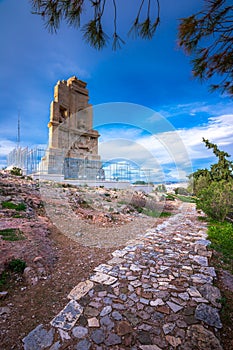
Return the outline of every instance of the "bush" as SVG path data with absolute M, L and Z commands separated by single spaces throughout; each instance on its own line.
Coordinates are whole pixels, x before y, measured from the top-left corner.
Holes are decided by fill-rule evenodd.
M 146 204 L 146 199 L 143 195 L 135 193 L 134 193 L 131 199 L 130 204 L 131 205 L 136 209 L 139 213 L 142 212 L 142 211 Z
M 183 187 L 178 187 L 174 189 L 176 196 L 177 194 L 182 195 L 186 195 L 184 196 L 191 194 L 187 191 L 188 190 Z
M 200 169 L 189 176 L 193 186 L 194 194 L 198 196 L 197 207 L 198 209 L 202 209 L 207 215 L 216 220 L 223 222 L 226 218 L 230 219 L 233 212 L 233 162 L 227 159 L 231 156 L 224 151 L 219 150 L 216 145 L 203 138 L 203 141 L 208 149 L 212 149 L 214 154 L 218 158 L 218 162 L 210 166 L 210 170 L 204 169 Z
M 17 204 L 14 203 L 9 201 L 4 201 L 6 202 L 2 202 L 2 208 L 9 209 L 11 209 L 19 211 L 24 211 L 26 210 L 26 206 L 25 203 L 21 203 Z
M 222 222 L 225 220 L 227 215 L 231 212 L 233 204 L 233 183 L 224 180 L 216 182 L 216 180 L 210 184 L 207 188 L 203 189 L 199 192 L 199 198 L 197 202 L 197 208 L 203 210 L 206 214 L 212 218 Z
M 26 267 L 26 262 L 20 259 L 12 259 L 8 264 L 9 269 L 14 272 L 23 273 L 23 272 Z
M 24 238 L 23 232 L 17 228 L 8 228 L 6 229 L 0 230 L 0 236 L 1 236 L 3 240 L 8 241 L 16 241 L 23 240 Z
M 17 167 L 13 167 L 10 171 L 10 174 L 13 175 L 18 176 L 22 176 L 22 169 L 21 169 Z

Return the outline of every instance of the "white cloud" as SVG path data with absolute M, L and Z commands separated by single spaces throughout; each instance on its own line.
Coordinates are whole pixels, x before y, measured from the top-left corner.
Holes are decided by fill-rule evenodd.
M 199 102 L 183 104 L 173 105 L 166 105 L 162 106 L 158 112 L 159 113 L 165 117 L 168 118 L 176 117 L 176 116 L 185 114 L 191 116 L 195 116 L 199 113 L 203 113 L 207 114 L 211 116 L 222 115 L 226 115 L 232 113 L 233 105 L 232 101 L 227 100 L 229 101 L 228 102 L 222 101 L 218 103 L 214 104 L 210 104 L 203 102 Z
M 8 155 L 16 146 L 15 142 L 13 142 L 9 140 L 7 140 L 1 139 L 0 142 L 0 157 L 3 157 Z
M 127 125 L 125 128 L 116 124 L 116 130 L 113 125 L 106 125 L 106 129 L 102 126 L 102 142 L 99 143 L 99 152 L 103 161 L 115 160 L 120 158 L 134 162 L 141 168 L 148 168 L 152 169 L 153 178 L 158 178 L 162 174 L 166 174 L 166 178 L 171 180 L 175 179 L 184 180 L 188 174 L 192 172 L 192 166 L 191 161 L 198 163 L 198 161 L 203 161 L 209 164 L 209 160 L 214 157 L 212 151 L 207 149 L 202 141 L 203 137 L 216 144 L 222 149 L 233 155 L 233 114 L 227 114 L 208 118 L 208 123 L 200 126 L 196 126 L 188 129 L 180 129 L 172 131 L 163 132 L 152 135 L 144 130 L 139 128 Z M 2 138 L 0 141 L 0 158 L 4 158 L 16 146 L 15 142 Z M 45 148 L 44 143 L 41 147 Z
M 209 118 L 209 122 L 207 125 L 196 127 L 188 129 L 177 130 L 186 147 L 191 158 L 195 159 L 210 158 L 210 151 L 205 148 L 201 138 L 209 139 L 212 143 L 216 143 L 220 147 L 226 147 L 226 145 L 232 156 L 233 154 L 233 114 L 229 115 L 222 115 L 217 117 L 213 117 Z
M 131 160 L 141 166 L 153 169 L 159 169 L 166 173 L 166 177 L 170 179 L 177 179 L 181 180 L 186 179 L 187 174 L 192 173 L 192 161 L 199 161 L 204 160 L 208 163 L 211 158 L 214 157 L 212 151 L 207 149 L 202 141 L 203 137 L 216 144 L 221 148 L 225 150 L 232 155 L 233 153 L 233 114 L 228 114 L 215 117 L 210 117 L 208 123 L 201 126 L 197 126 L 187 129 L 182 129 L 160 133 L 154 135 L 144 134 L 132 129 L 117 131 L 112 128 L 110 132 L 106 138 L 107 142 L 100 143 L 100 153 L 103 159 L 115 159 L 119 157 Z M 117 138 L 124 135 L 125 139 Z

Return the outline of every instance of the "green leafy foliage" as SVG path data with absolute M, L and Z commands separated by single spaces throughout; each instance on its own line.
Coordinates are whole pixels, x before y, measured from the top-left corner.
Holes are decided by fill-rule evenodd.
M 187 189 L 183 187 L 178 187 L 174 189 L 176 196 L 177 194 L 180 195 L 189 195 L 189 193 Z
M 0 287 L 4 286 L 7 282 L 8 275 L 6 271 L 3 271 L 0 275 Z
M 13 175 L 18 176 L 22 176 L 22 170 L 21 169 L 17 167 L 13 167 L 10 171 L 10 174 Z
M 194 203 L 196 203 L 196 198 L 193 197 L 189 195 L 188 196 L 182 195 L 172 194 L 170 193 L 166 195 L 166 199 L 168 200 L 172 200 L 172 201 L 176 199 L 177 199 L 183 202 Z
M 211 87 L 211 91 L 218 89 L 233 96 L 233 8 L 231 0 L 204 0 L 204 6 L 200 11 L 185 18 L 181 19 L 178 33 L 179 45 L 189 54 L 193 55 L 192 63 L 194 76 L 203 80 L 216 78 L 217 80 L 212 83 Z M 99 50 L 106 46 L 111 36 L 113 50 L 119 49 L 125 42 L 120 36 L 117 26 L 118 18 L 118 10 L 121 4 L 115 0 L 109 1 L 101 0 L 31 0 L 32 14 L 40 15 L 47 28 L 52 32 L 56 32 L 59 28 L 63 20 L 70 26 L 75 27 L 82 30 L 84 40 L 93 47 Z M 140 0 L 138 4 L 131 9 L 135 11 L 135 18 L 128 34 L 137 37 L 148 40 L 152 39 L 160 22 L 160 0 Z M 113 30 L 111 34 L 107 34 L 104 26 L 106 26 L 106 19 L 109 15 L 112 6 Z M 81 20 L 85 20 L 87 22 L 81 25 Z M 92 12 L 90 18 L 86 15 Z
M 37 0 L 31 0 L 32 12 L 34 14 L 40 15 L 44 21 L 47 28 L 52 32 L 56 32 L 59 28 L 62 21 L 65 21 L 68 25 L 80 28 L 83 33 L 84 40 L 91 46 L 99 50 L 106 46 L 109 40 L 110 35 L 107 34 L 104 28 L 105 19 L 108 15 L 105 10 L 106 0 L 49 0 L 45 1 Z M 144 39 L 152 39 L 155 32 L 160 21 L 160 4 L 159 0 L 152 1 L 150 0 L 141 0 L 138 9 L 136 6 L 136 17 L 129 33 Z M 113 21 L 113 33 L 111 34 L 113 42 L 112 46 L 113 50 L 119 49 L 125 42 L 119 35 L 117 26 L 118 6 L 116 0 L 108 1 L 108 7 L 112 5 Z M 89 6 L 94 14 L 87 21 L 85 24 L 81 25 L 81 17 L 84 18 L 83 13 Z
M 217 163 L 211 165 L 210 170 L 205 169 L 201 169 L 192 174 L 191 179 L 193 183 L 193 189 L 198 198 L 197 204 L 197 208 L 202 210 L 208 215 L 212 218 L 220 221 L 224 221 L 233 211 L 233 162 L 227 159 L 231 156 L 227 152 L 222 151 L 214 144 L 203 138 L 203 142 L 205 143 L 206 147 L 213 150 L 213 152 L 218 159 Z
M 20 273 L 24 273 L 23 272 L 26 267 L 26 262 L 20 259 L 12 259 L 8 264 L 9 269 L 14 272 Z
M 192 61 L 193 67 L 193 72 L 194 76 L 203 80 L 213 78 L 218 79 L 218 82 L 211 85 L 211 91 L 219 89 L 223 92 L 226 92 L 232 96 L 233 94 L 233 9 L 232 2 L 227 0 L 205 0 L 205 7 L 197 13 L 181 20 L 179 27 L 179 44 L 188 54 L 192 54 L 194 57 Z
M 203 210 L 206 214 L 214 219 L 221 221 L 225 220 L 229 212 L 231 211 L 233 203 L 233 192 L 232 188 L 233 184 L 223 180 L 221 181 L 215 181 L 211 182 L 207 188 L 203 188 L 199 193 L 199 198 L 197 202 L 197 208 Z
M 26 209 L 26 204 L 24 203 L 15 204 L 15 203 L 9 201 L 5 201 L 1 203 L 2 207 L 2 208 L 9 209 L 13 209 L 19 211 L 25 211 Z
M 169 194 L 166 195 L 166 199 L 172 201 L 176 200 L 175 199 L 175 196 L 174 195 L 169 193 Z
M 192 203 L 196 203 L 196 198 L 194 198 L 190 196 L 176 195 L 176 198 L 182 201 L 183 202 Z
M 161 217 L 170 217 L 172 214 L 169 212 L 162 212 L 155 210 L 154 210 L 147 208 L 143 208 L 141 212 L 142 213 L 147 216 L 156 218 Z
M 10 228 L 6 229 L 0 230 L 0 236 L 1 236 L 3 240 L 8 241 L 17 241 L 22 240 L 24 239 L 24 235 L 23 235 L 22 231 L 21 231 L 17 228 Z
M 26 262 L 23 260 L 18 258 L 14 258 L 8 262 L 5 266 L 5 270 L 0 274 L 0 290 L 3 291 L 12 287 L 12 282 L 18 284 L 18 277 L 17 279 L 18 274 L 22 274 L 23 273 L 25 268 L 26 268 Z
M 233 273 L 233 225 L 230 223 L 225 222 L 223 223 L 216 222 L 212 222 L 208 228 L 208 236 L 211 241 L 211 246 L 213 249 L 221 254 L 220 259 L 223 263 L 228 265 L 224 267 L 227 268 Z
M 138 180 L 132 184 L 137 185 L 145 185 L 148 183 L 142 180 Z

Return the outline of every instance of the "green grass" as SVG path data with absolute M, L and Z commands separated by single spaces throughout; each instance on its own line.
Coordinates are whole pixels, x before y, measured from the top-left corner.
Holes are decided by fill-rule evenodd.
M 220 253 L 219 259 L 221 264 L 222 263 L 223 263 L 225 268 L 229 270 L 233 273 L 233 226 L 231 223 L 223 222 L 217 222 L 211 221 L 209 226 L 208 229 L 208 236 L 211 242 L 211 248 L 213 248 L 216 252 Z
M 0 287 L 6 285 L 8 277 L 8 275 L 6 271 L 3 271 L 1 275 L 0 273 Z
M 194 203 L 196 203 L 196 199 L 192 197 L 188 196 L 178 195 L 176 195 L 176 199 L 177 198 L 183 202 Z
M 180 200 L 183 202 L 194 203 L 196 203 L 196 199 L 194 197 L 182 195 L 176 194 L 178 195 L 172 194 L 167 194 L 166 197 L 166 199 L 171 200 L 179 199 Z
M 11 288 L 13 280 L 14 281 L 18 284 L 17 279 L 18 274 L 22 274 L 23 273 L 25 268 L 26 268 L 26 263 L 24 260 L 17 258 L 16 260 L 15 258 L 8 262 L 8 263 L 5 268 L 5 269 L 0 275 L 0 290 L 2 291 Z M 16 277 L 15 275 L 16 273 Z
M 170 217 L 172 214 L 173 213 L 167 212 L 162 212 L 160 215 L 160 217 Z
M 12 272 L 23 273 L 23 272 L 26 267 L 26 262 L 20 259 L 13 259 L 9 262 L 8 266 L 9 268 Z
M 147 208 L 143 208 L 142 211 L 142 213 L 148 216 L 153 217 L 157 217 L 155 218 L 162 217 L 168 217 L 172 215 L 171 213 L 167 212 L 160 212 L 152 210 Z
M 209 218 L 206 216 L 199 216 L 196 218 L 200 221 L 205 222 L 209 222 Z
M 24 216 L 19 214 L 20 213 L 17 213 L 12 216 L 14 218 L 24 218 Z
M 166 197 L 167 200 L 175 200 L 175 196 L 171 194 L 167 194 Z
M 25 211 L 26 209 L 26 204 L 24 203 L 15 204 L 15 203 L 9 201 L 5 201 L 1 203 L 2 207 L 2 208 L 7 209 L 11 209 L 19 211 Z
M 15 228 L 7 228 L 9 229 L 0 230 L 0 235 L 1 235 L 3 240 L 8 241 L 16 241 L 23 240 L 25 238 L 23 234 L 19 229 Z

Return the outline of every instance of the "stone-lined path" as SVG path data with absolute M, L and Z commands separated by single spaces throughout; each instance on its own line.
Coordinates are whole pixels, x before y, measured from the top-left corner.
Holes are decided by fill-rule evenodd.
M 47 325 L 39 325 L 23 339 L 24 350 L 55 350 L 66 349 L 85 350 L 126 349 L 157 350 L 161 349 L 200 350 L 222 350 L 218 337 L 218 331 L 222 326 L 219 314 L 220 305 L 219 300 L 221 296 L 219 290 L 212 285 L 216 276 L 214 268 L 209 266 L 209 259 L 212 253 L 206 248 L 210 242 L 206 239 L 206 224 L 198 220 L 194 204 L 183 203 L 180 208 L 180 213 L 171 217 L 162 224 L 129 242 L 125 249 L 113 251 L 111 260 L 95 268 L 89 280 L 80 283 L 69 293 L 67 306 Z

